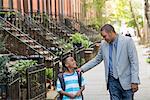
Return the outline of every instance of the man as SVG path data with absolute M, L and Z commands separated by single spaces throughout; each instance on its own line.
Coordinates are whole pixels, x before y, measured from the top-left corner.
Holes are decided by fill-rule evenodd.
M 102 37 L 106 40 L 102 40 L 101 45 L 101 46 L 98 53 L 95 58 L 92 59 L 92 60 L 85 64 L 79 69 L 77 70 L 84 72 L 85 72 L 94 67 L 100 63 L 104 60 L 105 70 L 105 74 L 107 85 L 107 89 L 109 89 L 110 96 L 111 100 L 133 100 L 133 96 L 136 91 L 138 90 L 138 84 L 140 84 L 139 75 L 139 66 L 137 52 L 133 41 L 132 38 L 120 35 L 117 34 L 114 29 L 112 25 L 108 24 L 105 25 L 100 29 Z
M 126 31 L 128 32 L 124 35 L 127 36 L 131 37 L 131 35 L 129 31 Z

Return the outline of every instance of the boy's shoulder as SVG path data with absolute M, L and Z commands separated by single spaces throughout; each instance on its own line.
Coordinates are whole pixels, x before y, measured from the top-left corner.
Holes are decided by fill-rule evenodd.
M 75 71 L 74 73 L 70 74 L 64 72 L 60 72 L 58 75 L 58 78 L 64 78 L 64 76 L 67 77 L 67 76 L 71 76 L 77 74 L 79 76 L 83 75 L 82 74 L 81 72 Z

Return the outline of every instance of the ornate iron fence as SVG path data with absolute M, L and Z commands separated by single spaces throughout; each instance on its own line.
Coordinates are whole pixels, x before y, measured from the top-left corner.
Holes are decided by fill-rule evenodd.
M 2 83 L 0 83 L 0 100 L 20 100 L 20 82 L 19 84 L 20 77 L 18 73 L 13 76 L 15 77 L 9 78 L 8 77 L 8 82 Z
M 41 65 L 37 65 L 32 67 L 27 68 L 26 72 L 27 84 L 27 99 L 30 100 L 38 100 L 45 99 L 46 97 L 46 81 L 45 70 L 45 66 L 43 64 L 39 64 Z
M 20 75 L 18 73 L 14 75 L 13 81 L 8 84 L 8 100 L 20 100 L 20 95 L 21 97 L 20 90 L 20 81 L 19 83 L 20 79 Z M 14 90 L 15 90 L 15 91 L 14 92 Z

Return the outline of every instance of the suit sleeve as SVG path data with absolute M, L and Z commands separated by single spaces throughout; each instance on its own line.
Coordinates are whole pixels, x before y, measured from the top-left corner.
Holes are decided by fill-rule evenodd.
M 140 83 L 139 78 L 139 65 L 137 51 L 133 40 L 132 39 L 131 37 L 130 40 L 128 42 L 128 53 L 129 59 L 131 66 L 131 83 L 138 83 L 139 84 Z
M 102 49 L 102 43 L 101 46 L 99 49 L 99 51 L 95 58 L 94 58 L 82 66 L 81 65 L 81 69 L 84 73 L 85 72 L 91 69 L 101 62 L 103 60 Z

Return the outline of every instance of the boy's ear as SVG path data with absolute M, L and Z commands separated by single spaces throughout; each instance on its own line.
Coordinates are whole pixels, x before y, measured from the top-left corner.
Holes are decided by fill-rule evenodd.
M 65 66 L 67 67 L 68 65 L 66 62 Z

